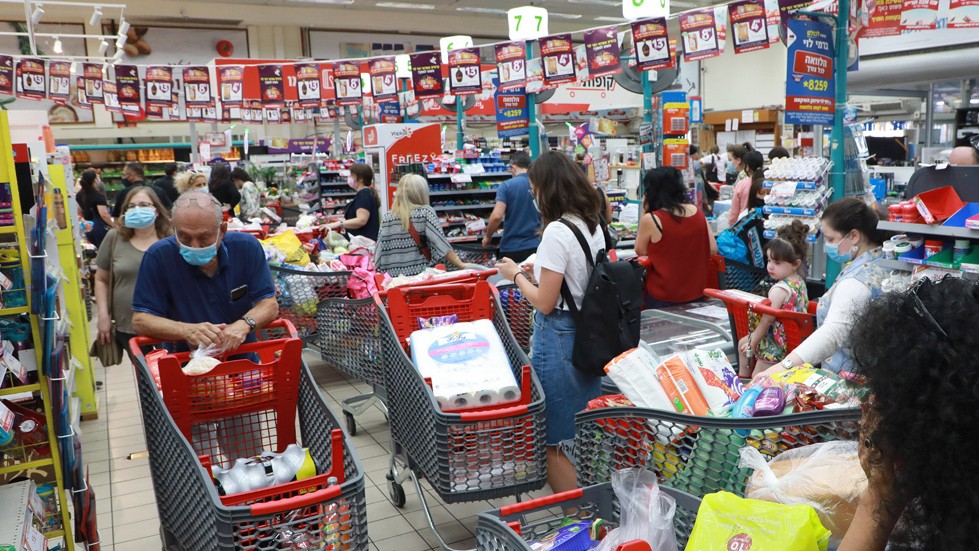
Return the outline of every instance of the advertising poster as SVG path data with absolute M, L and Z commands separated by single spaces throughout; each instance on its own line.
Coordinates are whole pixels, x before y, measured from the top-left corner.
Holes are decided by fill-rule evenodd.
M 2 55 L 0 58 L 0 93 L 9 95 L 13 95 L 14 91 L 13 83 L 14 81 L 14 61 L 12 56 Z
M 76 86 L 78 106 L 82 109 L 87 110 L 92 110 L 93 108 L 91 102 L 89 101 L 85 92 L 86 84 L 86 80 L 84 76 L 76 77 Z
M 374 102 L 378 103 L 397 102 L 398 82 L 396 75 L 396 69 L 395 56 L 374 58 L 369 61 L 369 72 L 371 79 L 372 93 Z
M 19 96 L 26 99 L 39 100 L 46 98 L 46 77 L 45 64 L 43 59 L 23 58 L 19 62 L 19 74 L 21 83 Z
M 122 113 L 123 111 L 119 99 L 117 86 L 114 80 L 107 78 L 103 80 L 103 100 L 106 111 L 113 113 Z
M 662 96 L 663 102 L 663 134 L 669 136 L 674 135 L 685 135 L 689 129 L 689 117 L 690 105 L 687 101 L 686 92 L 664 92 Z
M 770 44 L 773 44 L 781 40 L 780 35 L 781 15 L 778 0 L 764 0 L 764 4 L 766 13 L 767 30 Z
M 832 30 L 828 24 L 812 21 L 790 20 L 787 29 L 787 68 L 785 124 L 833 125 L 835 109 L 834 50 Z
M 714 16 L 719 53 L 725 52 L 727 33 L 727 25 L 728 11 L 727 6 L 714 6 Z
M 939 5 L 939 0 L 904 0 L 902 8 L 901 19 L 901 31 L 916 30 L 932 30 L 937 28 L 937 24 Z
M 861 38 L 869 38 L 889 36 L 895 36 L 901 34 L 901 21 L 904 3 L 903 0 L 877 0 L 874 8 L 870 15 L 868 25 L 862 29 Z
M 481 60 L 478 48 L 461 48 L 450 51 L 448 56 L 449 74 L 449 92 L 454 95 L 470 95 L 482 93 L 481 68 Z
M 950 0 L 949 13 L 948 28 L 974 28 L 979 27 L 979 0 Z
M 241 106 L 243 99 L 243 90 L 244 68 L 241 66 L 218 66 L 218 85 L 220 93 L 220 98 L 223 106 Z
M 543 80 L 545 85 L 554 85 L 572 82 L 576 79 L 573 42 L 570 34 L 562 34 L 541 38 L 539 42 L 543 72 Z
M 584 40 L 587 54 L 589 78 L 595 78 L 614 75 L 621 72 L 620 55 L 616 26 L 611 26 L 600 29 L 585 31 Z
M 211 105 L 212 101 L 211 91 L 210 74 L 209 68 L 205 66 L 189 67 L 183 69 L 183 76 L 185 91 L 184 100 L 187 107 L 197 106 L 201 107 Z
M 85 93 L 90 104 L 103 104 L 102 79 L 102 64 L 85 63 L 83 65 L 83 75 L 85 79 Z
M 497 128 L 499 137 L 504 138 L 529 135 L 529 115 L 526 95 L 521 91 L 506 91 L 498 90 L 495 95 Z
M 526 83 L 526 43 L 521 41 L 496 45 L 495 50 L 499 80 L 498 90 L 509 91 L 523 88 Z
M 179 108 L 179 96 L 177 90 L 171 87 L 171 103 L 168 109 L 169 121 L 179 121 L 186 120 L 184 111 Z
M 786 26 L 787 22 L 794 13 L 800 10 L 807 10 L 813 2 L 810 0 L 778 0 L 781 30 L 780 31 L 782 36 L 786 36 Z
M 48 94 L 50 99 L 62 104 L 70 101 L 71 97 L 70 83 L 71 81 L 71 75 L 70 71 L 71 63 L 66 61 L 50 61 L 48 67 L 49 79 Z
M 379 105 L 379 110 L 378 117 L 381 123 L 401 123 L 401 114 L 400 103 L 395 95 L 395 101 L 389 101 Z
M 172 68 L 168 67 L 154 66 L 146 68 L 146 100 L 148 111 L 150 106 L 155 106 L 161 108 L 166 108 L 172 106 Z
M 635 53 L 638 69 L 643 71 L 663 69 L 672 66 L 672 58 L 669 46 L 669 35 L 665 18 L 657 18 L 641 21 L 632 22 L 632 30 L 635 47 Z
M 271 107 L 284 107 L 285 95 L 283 79 L 283 70 L 281 65 L 259 65 L 258 71 L 261 98 L 261 102 L 264 106 Z
M 410 58 L 413 85 L 416 98 L 441 97 L 444 93 L 444 87 L 442 75 L 442 65 L 440 52 L 434 51 L 422 53 L 412 54 Z
M 680 138 L 663 139 L 663 162 L 664 166 L 671 166 L 680 170 L 686 170 L 688 163 L 688 153 L 689 144 L 688 140 Z
M 684 13 L 679 16 L 681 39 L 684 57 L 684 61 L 689 62 L 707 59 L 719 55 L 720 51 L 718 45 L 716 30 L 716 26 L 713 9 L 705 9 L 692 12 Z
M 575 47 L 574 52 L 576 79 L 575 84 L 580 84 L 589 80 L 592 78 L 589 74 L 589 63 L 586 45 L 582 44 Z
M 159 105 L 156 105 L 147 103 L 145 111 L 147 120 L 152 120 L 159 121 L 164 120 L 164 108 Z
M 742 0 L 729 5 L 729 16 L 732 28 L 735 54 L 740 54 L 764 49 L 769 47 L 770 43 L 768 33 L 764 0 Z
M 336 90 L 336 95 L 337 105 L 360 105 L 362 102 L 362 90 L 360 68 L 360 62 L 338 62 L 333 64 L 334 83 Z
M 131 113 L 132 109 L 126 109 L 126 107 L 137 106 L 136 113 L 141 102 L 140 99 L 140 80 L 138 74 L 138 68 L 134 65 L 117 65 L 115 68 L 115 81 L 119 103 L 127 113 Z
M 297 92 L 298 101 L 301 106 L 308 107 L 320 106 L 323 99 L 321 92 L 321 67 L 319 63 L 300 63 L 295 65 L 296 78 L 297 82 Z

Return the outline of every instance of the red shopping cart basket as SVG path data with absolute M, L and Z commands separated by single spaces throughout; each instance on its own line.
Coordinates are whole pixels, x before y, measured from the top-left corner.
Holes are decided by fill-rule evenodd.
M 161 356 L 158 361 L 163 392 L 158 391 L 143 351 L 162 341 L 139 336 L 129 344 L 136 361 L 137 379 L 164 548 L 191 549 L 367 549 L 366 508 L 362 467 L 338 422 L 323 400 L 301 356 L 302 345 L 288 321 L 278 320 L 269 327 L 289 333 L 289 338 L 265 340 L 241 346 L 234 354 L 256 353 L 259 363 L 246 359 L 234 359 L 223 362 L 204 375 L 185 375 L 180 367 L 190 354 L 186 352 Z M 317 468 L 317 476 L 257 490 L 220 496 L 205 465 L 229 466 L 235 457 L 247 457 L 261 451 L 283 451 L 290 442 L 307 448 Z M 297 420 L 302 441 L 296 438 Z

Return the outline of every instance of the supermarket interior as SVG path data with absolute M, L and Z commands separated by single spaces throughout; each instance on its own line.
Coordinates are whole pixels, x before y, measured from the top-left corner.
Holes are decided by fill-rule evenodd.
M 972 451 L 979 370 L 979 0 L 138 0 L 110 3 L 63 0 L 0 0 L 0 551 L 262 550 L 397 551 L 676 551 L 968 549 L 975 545 L 979 476 Z

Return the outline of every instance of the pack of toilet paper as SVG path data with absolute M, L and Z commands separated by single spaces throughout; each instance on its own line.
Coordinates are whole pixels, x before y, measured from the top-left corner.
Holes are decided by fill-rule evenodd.
M 409 340 L 412 359 L 422 377 L 431 378 L 435 398 L 442 410 L 471 408 L 510 402 L 521 399 L 521 389 L 513 373 L 505 348 L 492 322 L 488 320 L 479 320 L 472 322 L 465 322 L 416 331 L 412 333 Z

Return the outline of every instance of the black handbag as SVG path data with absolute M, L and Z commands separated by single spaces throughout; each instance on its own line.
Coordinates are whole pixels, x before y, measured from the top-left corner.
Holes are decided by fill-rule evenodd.
M 117 343 L 116 334 L 115 322 L 113 319 L 110 335 L 110 343 L 101 343 L 97 335 L 90 350 L 90 356 L 98 358 L 104 367 L 114 366 L 121 363 L 123 358 L 124 352 L 122 347 Z M 114 254 L 117 242 L 119 238 L 118 234 L 113 242 L 110 259 L 110 263 L 108 289 L 108 309 L 111 315 L 114 296 Z

